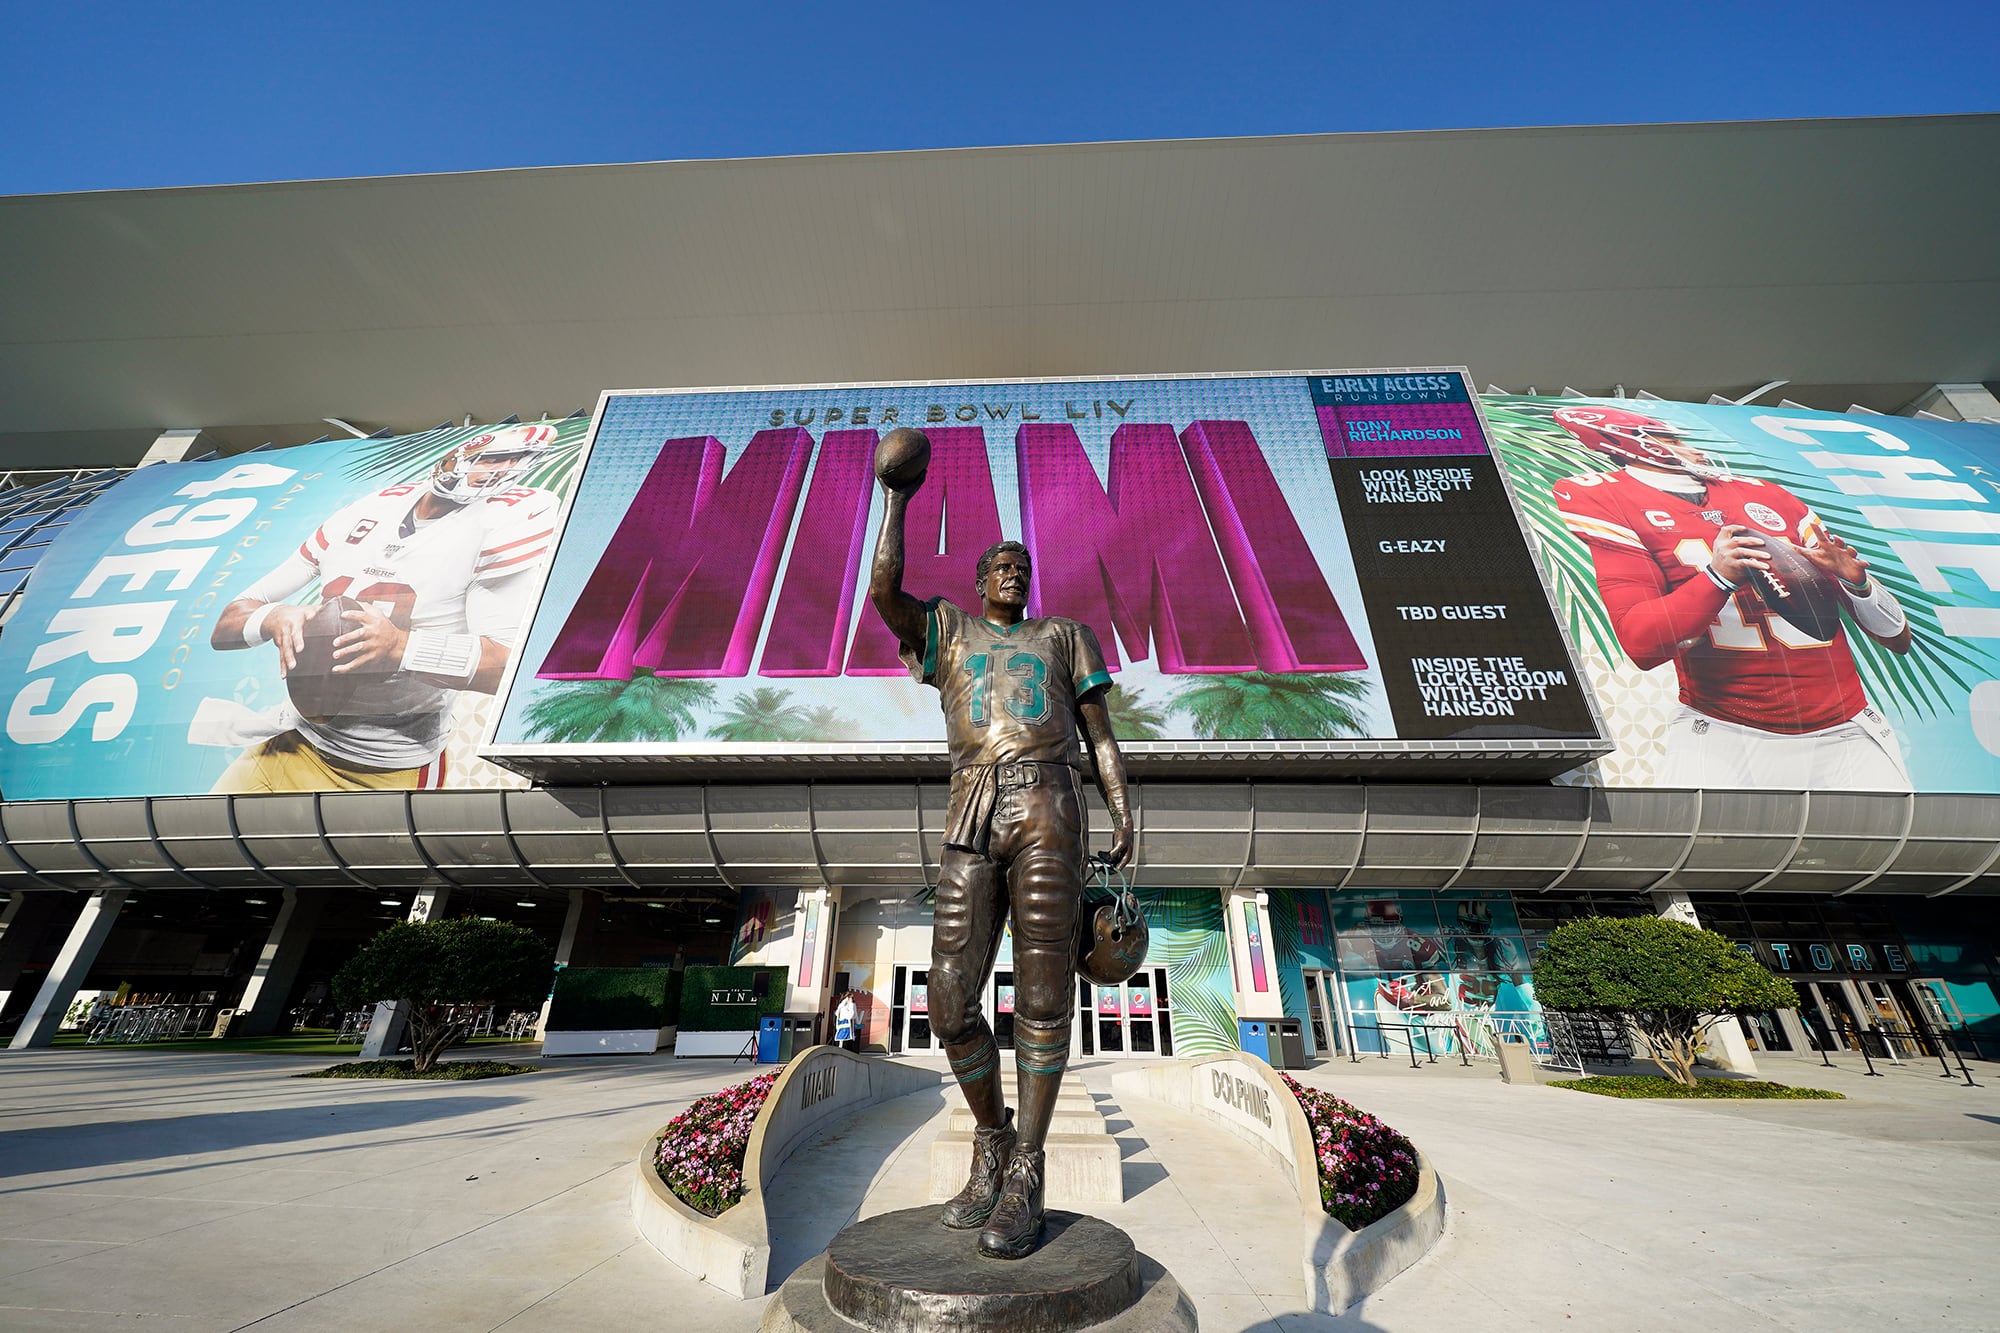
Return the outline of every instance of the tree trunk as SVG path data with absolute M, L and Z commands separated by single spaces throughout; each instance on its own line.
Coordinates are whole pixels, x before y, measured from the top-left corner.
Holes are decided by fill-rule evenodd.
M 1649 1052 L 1669 1078 L 1686 1087 L 1695 1087 L 1696 1079 L 1694 1072 L 1696 1046 L 1699 1040 L 1700 1024 L 1698 1016 L 1669 1012 L 1651 1012 L 1635 1017 L 1634 1025 L 1646 1042 Z
M 426 1073 L 432 1071 L 442 1053 L 470 1027 L 466 1024 L 451 1022 L 444 1016 L 450 1012 L 448 1008 L 439 1011 L 430 1006 L 412 1004 L 409 1020 L 414 1073 Z

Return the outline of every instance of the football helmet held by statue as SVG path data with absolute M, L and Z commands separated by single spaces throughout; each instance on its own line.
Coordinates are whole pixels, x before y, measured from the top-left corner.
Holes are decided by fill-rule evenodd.
M 1111 900 L 1098 906 L 1080 940 L 1077 973 L 1099 986 L 1118 986 L 1127 981 L 1142 968 L 1149 948 L 1150 932 L 1129 884 L 1120 883 Z M 1100 858 L 1093 858 L 1102 886 L 1110 888 L 1111 867 Z

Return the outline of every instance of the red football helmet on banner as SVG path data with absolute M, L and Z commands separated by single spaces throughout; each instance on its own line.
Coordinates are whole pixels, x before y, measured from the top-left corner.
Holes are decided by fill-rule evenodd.
M 1593 405 L 1560 408 L 1553 415 L 1555 421 L 1587 447 L 1627 463 L 1660 470 L 1685 473 L 1706 480 L 1724 480 L 1730 475 L 1726 466 L 1688 443 L 1674 427 L 1656 418 L 1622 408 Z

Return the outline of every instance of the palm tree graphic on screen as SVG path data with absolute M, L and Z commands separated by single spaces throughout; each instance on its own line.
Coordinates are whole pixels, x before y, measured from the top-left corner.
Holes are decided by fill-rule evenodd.
M 1371 693 L 1370 684 L 1362 673 L 1251 673 L 1197 677 L 1180 687 L 1173 696 L 1168 711 L 1186 716 L 1196 737 L 1212 740 L 1301 739 L 1335 739 L 1368 734 L 1365 704 Z
M 1167 724 L 1167 710 L 1154 706 L 1138 691 L 1114 685 L 1105 696 L 1106 707 L 1115 735 L 1122 740 L 1154 740 L 1165 739 Z
M 764 687 L 737 694 L 719 720 L 708 728 L 706 734 L 711 738 L 733 742 L 776 741 L 800 739 L 806 720 L 806 709 L 791 701 L 791 692 L 783 689 Z
M 709 681 L 658 676 L 642 668 L 630 681 L 598 680 L 556 682 L 542 688 L 524 713 L 531 739 L 552 743 L 670 742 L 703 734 L 702 721 L 715 700 L 715 685 Z M 866 739 L 856 721 L 832 705 L 807 706 L 794 702 L 791 691 L 769 686 L 736 693 L 705 732 L 706 737 L 729 742 L 846 742 Z
M 791 690 L 764 687 L 736 694 L 722 718 L 708 728 L 708 737 L 731 742 L 844 742 L 864 739 L 855 723 L 831 704 L 811 707 L 793 702 Z
M 658 676 L 642 667 L 630 680 L 589 680 L 558 682 L 539 691 L 526 710 L 525 720 L 532 739 L 554 743 L 613 743 L 676 740 L 697 730 L 697 714 L 711 702 L 716 687 L 709 681 Z

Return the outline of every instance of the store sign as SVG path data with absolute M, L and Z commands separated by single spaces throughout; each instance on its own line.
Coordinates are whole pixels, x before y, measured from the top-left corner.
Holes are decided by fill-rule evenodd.
M 1737 950 L 1778 974 L 1841 973 L 1906 973 L 1911 969 L 1903 946 L 1884 943 L 1875 944 L 1761 940 L 1736 944 Z
M 1025 541 L 1035 558 L 1030 614 L 1064 614 L 1093 628 L 1121 691 L 1120 732 L 1133 746 L 1308 741 L 1324 752 L 1401 740 L 1441 748 L 1588 746 L 1597 725 L 1487 445 L 1479 412 L 1462 371 L 1412 371 L 1206 378 L 607 394 L 582 481 L 488 751 L 497 757 L 876 751 L 944 738 L 934 697 L 912 686 L 892 636 L 866 602 L 867 569 L 882 508 L 871 457 L 885 429 L 919 425 L 933 443 L 929 476 L 909 508 L 905 588 L 977 610 L 974 562 L 1003 537 Z
M 1608 786 L 2000 793 L 2000 426 L 1784 409 L 1648 401 L 1487 396 L 1484 412 L 1516 498 L 1540 537 L 1541 556 L 1563 620 L 1585 663 L 1618 750 L 1599 762 L 1594 778 Z M 1729 592 L 1708 576 L 1724 546 L 1748 535 L 1774 564 L 1777 582 L 1745 573 Z
M 589 424 L 582 420 L 526 426 L 443 428 L 415 436 L 330 442 L 230 459 L 141 467 L 78 512 L 41 559 L 0 640 L 0 786 L 9 800 L 433 786 L 508 782 L 471 753 L 525 613 L 538 593 L 559 507 Z

